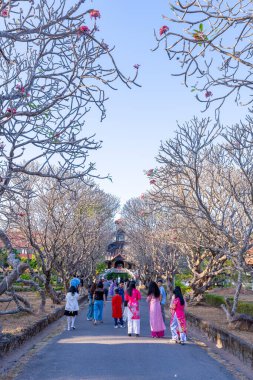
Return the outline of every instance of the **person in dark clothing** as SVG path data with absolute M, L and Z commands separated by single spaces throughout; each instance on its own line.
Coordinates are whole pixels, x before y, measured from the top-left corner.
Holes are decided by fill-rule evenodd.
M 93 296 L 94 304 L 94 324 L 95 326 L 98 322 L 103 323 L 103 309 L 106 301 L 102 282 L 99 282 Z
M 121 281 L 118 288 L 118 293 L 122 298 L 122 303 L 124 303 L 124 298 L 125 300 L 124 294 L 125 296 L 124 287 L 124 283 L 125 282 Z

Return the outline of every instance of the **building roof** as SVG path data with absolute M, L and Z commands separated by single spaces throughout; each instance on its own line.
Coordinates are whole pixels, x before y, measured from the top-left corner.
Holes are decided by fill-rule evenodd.
M 28 249 L 32 249 L 32 247 L 29 241 L 25 235 L 21 231 L 16 229 L 13 229 L 6 232 L 6 233 L 11 242 L 12 245 L 14 249 L 20 249 L 24 248 Z M 5 247 L 5 246 L 1 239 L 0 241 L 0 249 L 6 248 Z

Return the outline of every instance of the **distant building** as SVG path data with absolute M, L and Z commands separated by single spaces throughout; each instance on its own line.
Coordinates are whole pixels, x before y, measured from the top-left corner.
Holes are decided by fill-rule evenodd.
M 14 249 L 18 252 L 20 257 L 23 258 L 31 258 L 31 256 L 34 252 L 33 248 L 30 244 L 27 238 L 20 230 L 16 229 L 12 229 L 8 231 L 7 230 L 7 235 L 11 242 L 13 249 Z M 2 241 L 0 239 L 0 249 L 4 249 L 5 247 Z
M 118 269 L 122 268 L 129 269 L 131 270 L 133 267 L 133 263 L 128 259 L 126 251 L 127 242 L 125 240 L 125 233 L 120 227 L 116 232 L 116 237 L 115 241 L 109 244 L 107 250 L 107 252 L 105 260 L 108 269 L 114 268 L 118 268 Z
M 126 274 L 129 277 L 134 278 L 135 274 L 131 271 L 134 269 L 134 264 L 128 256 L 127 253 L 127 246 L 128 244 L 125 238 L 125 233 L 121 225 L 121 222 L 115 222 L 117 227 L 115 235 L 115 240 L 108 245 L 105 260 L 106 266 L 107 264 L 107 269 L 102 276 L 107 277 L 110 273 L 110 277 L 114 273 L 114 277 L 125 278 Z

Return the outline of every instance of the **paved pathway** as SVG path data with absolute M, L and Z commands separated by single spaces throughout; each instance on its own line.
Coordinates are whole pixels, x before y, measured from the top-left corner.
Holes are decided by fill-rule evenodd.
M 184 346 L 169 344 L 169 339 L 153 339 L 149 337 L 148 309 L 144 300 L 141 304 L 141 337 L 128 337 L 126 329 L 114 329 L 111 316 L 111 302 L 107 301 L 104 319 L 104 324 L 95 326 L 85 318 L 86 308 L 80 312 L 76 325 L 77 329 L 73 331 L 64 331 L 59 335 L 51 339 L 48 344 L 33 356 L 15 380 L 127 380 L 211 380 L 236 380 L 220 363 L 210 357 L 205 350 L 191 342 Z M 167 328 L 166 335 L 170 333 Z

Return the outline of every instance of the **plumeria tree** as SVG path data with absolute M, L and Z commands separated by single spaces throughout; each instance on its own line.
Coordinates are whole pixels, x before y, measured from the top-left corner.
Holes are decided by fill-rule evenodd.
M 70 276 L 77 274 L 87 281 L 93 279 L 96 273 L 97 264 L 104 259 L 106 248 L 109 244 L 113 227 L 113 219 L 119 206 L 118 200 L 109 194 L 105 193 L 97 187 L 90 188 L 79 185 L 80 187 L 71 203 L 71 213 L 67 216 L 68 220 L 71 214 L 71 229 L 73 232 L 69 238 L 63 245 L 60 254 L 57 259 L 55 267 L 64 282 L 68 288 Z M 67 234 L 69 221 L 65 225 Z
M 182 262 L 182 255 L 175 245 L 175 236 L 174 232 L 171 228 L 170 219 L 170 214 L 162 211 L 151 200 L 147 194 L 143 194 L 140 198 L 135 198 L 128 201 L 123 208 L 124 228 L 129 240 L 128 251 L 137 266 L 141 276 L 144 281 L 152 278 L 157 280 L 163 276 L 167 278 L 170 285 L 174 282 L 173 280 Z
M 213 125 L 209 119 L 199 120 L 195 118 L 191 122 L 179 125 L 175 138 L 162 143 L 157 160 L 161 166 L 158 170 L 152 172 L 152 182 L 153 188 L 151 195 L 154 201 L 171 209 L 176 216 L 182 218 L 176 227 L 179 243 L 185 247 L 189 265 L 195 277 L 194 283 L 195 295 L 203 293 L 212 283 L 212 279 L 223 271 L 227 260 L 231 262 L 238 275 L 237 285 L 231 315 L 235 314 L 242 282 L 242 275 L 246 267 L 245 256 L 252 245 L 252 186 L 251 182 L 252 170 L 251 160 L 252 150 L 252 119 L 242 129 L 239 124 L 226 129 Z M 180 226 L 184 226 L 184 231 L 180 233 Z
M 228 97 L 232 97 L 240 105 L 252 105 L 253 74 L 252 51 L 252 35 L 253 31 L 252 20 L 252 2 L 247 0 L 231 0 L 227 2 L 220 0 L 200 0 L 194 1 L 176 0 L 170 2 L 170 8 L 167 16 L 163 16 L 166 24 L 161 27 L 159 36 L 157 36 L 158 46 L 163 48 L 165 42 L 165 49 L 170 60 L 175 60 L 178 65 L 178 70 L 174 75 L 182 77 L 183 83 L 195 93 L 198 100 L 203 103 L 206 110 L 214 102 L 218 112 Z
M 124 75 L 117 66 L 112 55 L 112 50 L 98 34 L 98 21 L 101 16 L 99 10 L 89 8 L 84 0 L 77 0 L 71 5 L 65 0 L 56 1 L 50 0 L 8 0 L 0 2 L 0 176 L 1 224 L 0 237 L 9 253 L 9 264 L 13 267 L 13 271 L 0 285 L 0 295 L 4 292 L 28 266 L 14 257 L 10 240 L 5 232 L 8 222 L 3 209 L 7 203 L 15 199 L 20 195 L 30 197 L 30 191 L 27 182 L 30 176 L 48 177 L 55 178 L 60 185 L 66 180 L 80 178 L 85 182 L 90 177 L 99 176 L 94 172 L 95 164 L 88 161 L 88 153 L 100 148 L 102 142 L 96 141 L 94 133 L 88 135 L 83 131 L 87 112 L 94 106 L 101 111 L 101 121 L 105 116 L 105 88 L 114 89 L 118 80 L 130 87 L 134 84 L 138 73 L 138 65 L 134 69 L 133 78 Z
M 119 205 L 117 199 L 103 192 L 90 181 L 88 185 L 79 180 L 71 181 L 71 186 L 64 188 L 60 186 L 52 178 L 42 179 L 38 178 L 33 184 L 36 196 L 25 199 L 21 198 L 13 207 L 15 214 L 23 215 L 12 221 L 11 226 L 18 229 L 27 239 L 33 248 L 38 268 L 37 272 L 30 271 L 35 284 L 44 285 L 46 294 L 56 303 L 61 303 L 61 295 L 56 292 L 52 285 L 52 277 L 56 275 L 62 279 L 67 291 L 70 279 L 77 274 L 84 279 L 95 275 L 96 265 L 102 258 L 110 238 L 114 215 Z

